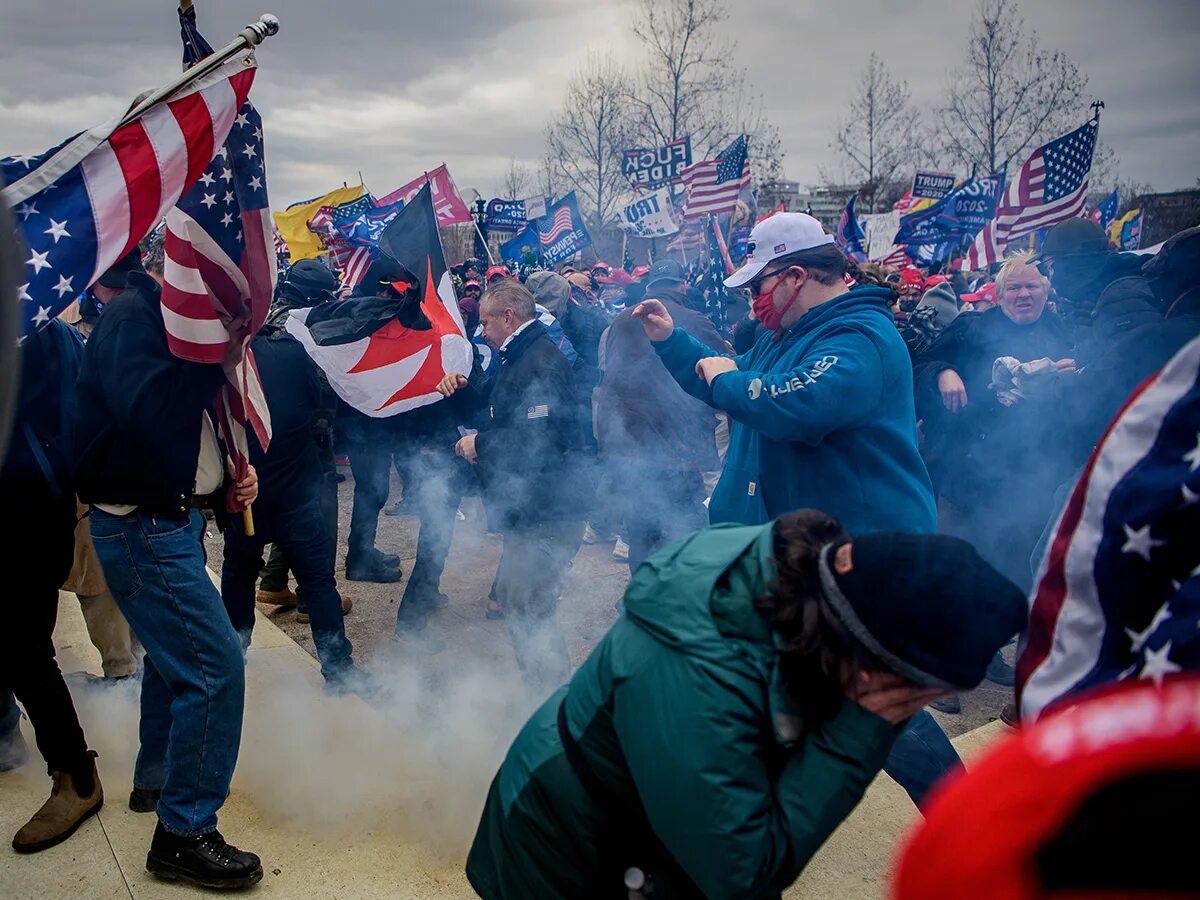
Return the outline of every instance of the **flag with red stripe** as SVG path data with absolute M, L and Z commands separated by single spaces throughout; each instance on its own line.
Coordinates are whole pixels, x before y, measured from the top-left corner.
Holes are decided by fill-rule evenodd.
M 261 118 L 245 95 L 231 114 L 230 128 L 194 185 L 166 215 L 162 308 L 169 346 L 174 356 L 196 362 L 218 365 L 228 358 L 232 343 L 244 347 L 238 364 L 226 367 L 227 380 L 216 405 L 234 477 L 242 477 L 249 462 L 245 425 L 251 425 L 263 450 L 269 447 L 271 433 L 269 413 L 249 343 L 267 319 L 277 275 L 274 233 L 267 196 L 264 143 Z M 195 28 L 195 9 L 180 13 L 185 66 L 194 64 L 212 49 Z
M 744 135 L 739 135 L 730 145 L 719 153 L 715 159 L 698 162 L 683 170 L 681 177 L 686 193 L 683 214 L 684 221 L 698 221 L 707 215 L 719 215 L 732 213 L 736 207 L 739 196 L 750 184 L 750 175 L 747 140 Z
M 1017 664 L 1017 694 L 1023 718 L 1034 718 L 1051 705 L 1093 686 L 1124 679 L 1160 680 L 1176 672 L 1200 668 L 1200 514 L 1200 341 L 1197 337 L 1178 352 L 1159 373 L 1146 380 L 1128 400 L 1094 450 L 1057 523 L 1037 579 L 1028 631 Z
M 28 253 L 17 289 L 27 333 L 44 325 L 136 245 L 201 176 L 229 134 L 254 78 L 253 54 L 248 51 L 188 85 L 168 101 L 154 104 L 129 122 L 121 125 L 122 114 L 38 156 L 11 156 L 0 161 L 0 168 L 8 185 L 2 199 L 13 207 L 22 242 Z
M 1010 182 L 993 218 L 977 235 L 961 265 L 965 270 L 983 268 L 1003 259 L 1008 243 L 1084 213 L 1089 185 L 1089 176 L 1098 130 L 1098 120 L 1091 120 L 1079 128 L 1038 148 L 1021 168 L 1016 178 Z

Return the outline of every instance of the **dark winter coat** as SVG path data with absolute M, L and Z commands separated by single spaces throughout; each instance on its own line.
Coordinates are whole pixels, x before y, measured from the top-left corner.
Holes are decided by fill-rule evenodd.
M 1022 473 L 1023 480 L 1043 474 L 1054 489 L 1056 474 L 1043 465 L 1060 434 L 1056 428 L 1056 412 L 1043 401 L 1025 399 L 1010 408 L 1002 405 L 989 387 L 994 360 L 1006 355 L 1024 362 L 1045 358 L 1057 360 L 1071 357 L 1072 344 L 1065 325 L 1047 309 L 1036 322 L 1020 326 L 1007 317 L 999 306 L 983 312 L 958 315 L 917 363 L 915 384 L 918 414 L 924 421 L 925 453 L 938 493 L 960 508 L 970 508 L 981 496 L 994 494 L 1003 481 L 1015 473 Z M 946 410 L 938 388 L 938 375 L 950 368 L 960 375 L 967 393 L 967 407 L 953 414 Z
M 719 468 L 714 433 L 716 418 L 712 407 L 684 392 L 657 356 L 641 322 L 627 309 L 611 323 L 605 342 L 603 378 L 595 396 L 595 421 L 600 457 L 641 463 L 651 467 L 711 471 Z M 671 300 L 663 301 L 674 320 L 711 350 L 714 356 L 726 353 L 726 345 L 708 318 Z
M 930 479 L 917 447 L 910 360 L 890 310 L 891 290 L 860 286 L 810 310 L 781 335 L 764 330 L 750 351 L 735 358 L 738 369 L 718 375 L 709 388 L 695 373 L 696 361 L 712 352 L 678 327 L 668 340 L 653 345 L 671 373 L 687 392 L 732 416 L 730 444 L 723 471 L 710 503 L 710 521 L 760 524 L 796 508 L 817 508 L 837 517 L 851 533 L 894 530 L 928 534 L 936 529 L 936 512 Z
M 258 505 L 275 510 L 293 509 L 316 496 L 322 476 L 317 446 L 313 435 L 322 413 L 322 384 L 318 368 L 298 341 L 287 333 L 261 334 L 251 344 L 271 418 L 272 437 L 268 451 L 264 453 L 251 429 L 249 438 L 250 460 L 256 470 L 259 481 Z
M 626 610 L 570 681 L 537 711 L 518 735 L 492 785 L 466 868 L 471 884 L 485 900 L 627 897 L 622 881 L 626 868 L 638 866 L 654 880 L 654 897 L 756 898 L 778 896 L 797 876 L 830 833 L 856 805 L 885 760 L 898 729 L 849 701 L 821 727 L 802 731 L 779 675 L 779 656 L 772 632 L 753 606 L 773 576 L 772 525 L 752 527 L 720 526 L 702 530 L 654 555 L 636 571 L 625 594 Z
M 1084 364 L 1078 376 L 1066 383 L 1062 403 L 1064 451 L 1068 466 L 1073 470 L 1082 466 L 1107 427 L 1125 401 L 1141 382 L 1158 371 L 1181 348 L 1200 333 L 1200 306 L 1180 304 L 1166 319 L 1149 281 L 1139 276 L 1120 279 L 1110 284 L 1099 296 L 1092 319 L 1093 358 Z
M 485 383 L 473 378 L 467 396 L 488 413 L 476 438 L 477 468 L 484 490 L 490 528 L 500 531 L 524 528 L 557 521 L 582 520 L 591 496 L 582 461 L 582 428 L 579 416 L 579 401 L 570 365 L 538 321 L 534 320 L 501 351 L 499 371 Z
M 179 514 L 190 509 L 200 449 L 203 414 L 212 406 L 219 387 L 226 381 L 222 366 L 187 362 L 172 355 L 167 343 L 158 285 L 147 274 L 135 272 L 129 274 L 126 290 L 109 302 L 85 348 L 79 380 L 79 407 L 75 431 L 77 492 L 86 504 L 135 505 L 151 512 Z
M 75 409 L 76 382 L 83 352 L 83 339 L 77 330 L 60 319 L 52 319 L 47 325 L 28 338 L 22 346 L 19 390 L 10 441 L 0 474 L 0 500 L 16 509 L 22 504 L 41 502 L 47 498 L 74 494 L 70 476 L 70 431 Z

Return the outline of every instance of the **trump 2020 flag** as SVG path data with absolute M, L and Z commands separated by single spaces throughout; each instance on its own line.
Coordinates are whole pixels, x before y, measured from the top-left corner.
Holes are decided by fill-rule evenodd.
M 449 371 L 470 372 L 473 353 L 465 331 L 442 248 L 430 186 L 424 186 L 394 218 L 379 237 L 380 262 L 393 259 L 403 270 L 404 296 L 373 296 L 372 269 L 368 269 L 358 297 L 292 312 L 286 326 L 325 373 L 333 389 L 343 401 L 364 414 L 381 419 L 440 401 L 436 386 Z
M 1022 718 L 1034 719 L 1046 708 L 1084 690 L 1117 680 L 1140 679 L 1159 682 L 1176 672 L 1200 670 L 1200 466 L 1200 341 L 1198 337 L 1181 349 L 1160 372 L 1145 381 L 1128 400 L 1097 445 L 1056 524 L 1033 594 L 1029 629 L 1017 662 L 1016 687 Z
M 866 236 L 857 219 L 855 209 L 857 194 L 850 197 L 844 209 L 835 232 L 835 240 L 840 249 L 850 258 L 857 262 L 867 262 L 867 256 L 864 246 Z

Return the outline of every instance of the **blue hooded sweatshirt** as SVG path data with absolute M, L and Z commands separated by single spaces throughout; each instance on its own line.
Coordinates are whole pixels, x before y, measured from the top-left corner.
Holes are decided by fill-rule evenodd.
M 766 330 L 748 352 L 736 358 L 738 370 L 719 374 L 710 388 L 694 372 L 696 361 L 713 353 L 678 327 L 668 339 L 654 345 L 666 367 L 686 391 L 732 416 L 730 444 L 722 475 L 710 503 L 711 523 L 762 524 L 788 511 L 809 506 L 835 516 L 850 533 L 890 531 L 930 533 L 936 530 L 936 509 L 930 478 L 918 451 L 911 361 L 889 308 L 890 291 L 862 285 L 812 309 L 780 335 Z

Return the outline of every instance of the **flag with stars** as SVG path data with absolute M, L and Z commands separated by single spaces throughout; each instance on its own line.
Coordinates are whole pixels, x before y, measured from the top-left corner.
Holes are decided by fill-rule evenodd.
M 1125 404 L 1094 451 L 1059 520 L 1038 577 L 1032 601 L 1029 629 L 1017 663 L 1017 695 L 1023 719 L 1033 719 L 1048 707 L 1095 685 L 1126 679 L 1147 679 L 1158 682 L 1175 672 L 1200 669 L 1200 469 L 1200 337 L 1182 348 L 1160 372 L 1145 381 Z
M 235 475 L 241 477 L 247 463 L 245 424 L 251 424 L 264 451 L 270 443 L 269 414 L 249 343 L 267 318 L 277 275 L 273 227 L 268 202 L 261 116 L 244 96 L 226 137 L 195 184 L 167 214 L 161 301 L 169 348 L 176 357 L 199 363 L 218 364 L 225 360 L 230 343 L 238 340 L 245 348 L 242 362 L 226 372 L 229 382 L 222 390 L 217 409 Z M 185 69 L 213 51 L 196 29 L 194 8 L 180 12 Z
M 750 185 L 750 175 L 747 140 L 744 135 L 739 135 L 730 145 L 719 153 L 715 159 L 698 162 L 683 170 L 681 177 L 686 193 L 683 216 L 686 221 L 697 221 L 708 215 L 720 215 L 732 213 L 736 207 L 739 196 Z
M 1007 188 L 994 217 L 978 234 L 962 264 L 966 270 L 983 268 L 1002 260 L 1008 243 L 1084 213 L 1089 186 L 1089 177 L 1098 131 L 1098 121 L 1093 119 L 1079 128 L 1040 147 L 1033 153 Z
M 1 196 L 15 212 L 25 269 L 18 281 L 18 299 L 26 335 L 45 325 L 140 241 L 208 167 L 215 149 L 223 144 L 250 89 L 256 69 L 249 50 L 122 125 L 124 114 L 71 138 L 41 155 L 0 158 L 0 167 L 7 185 Z

